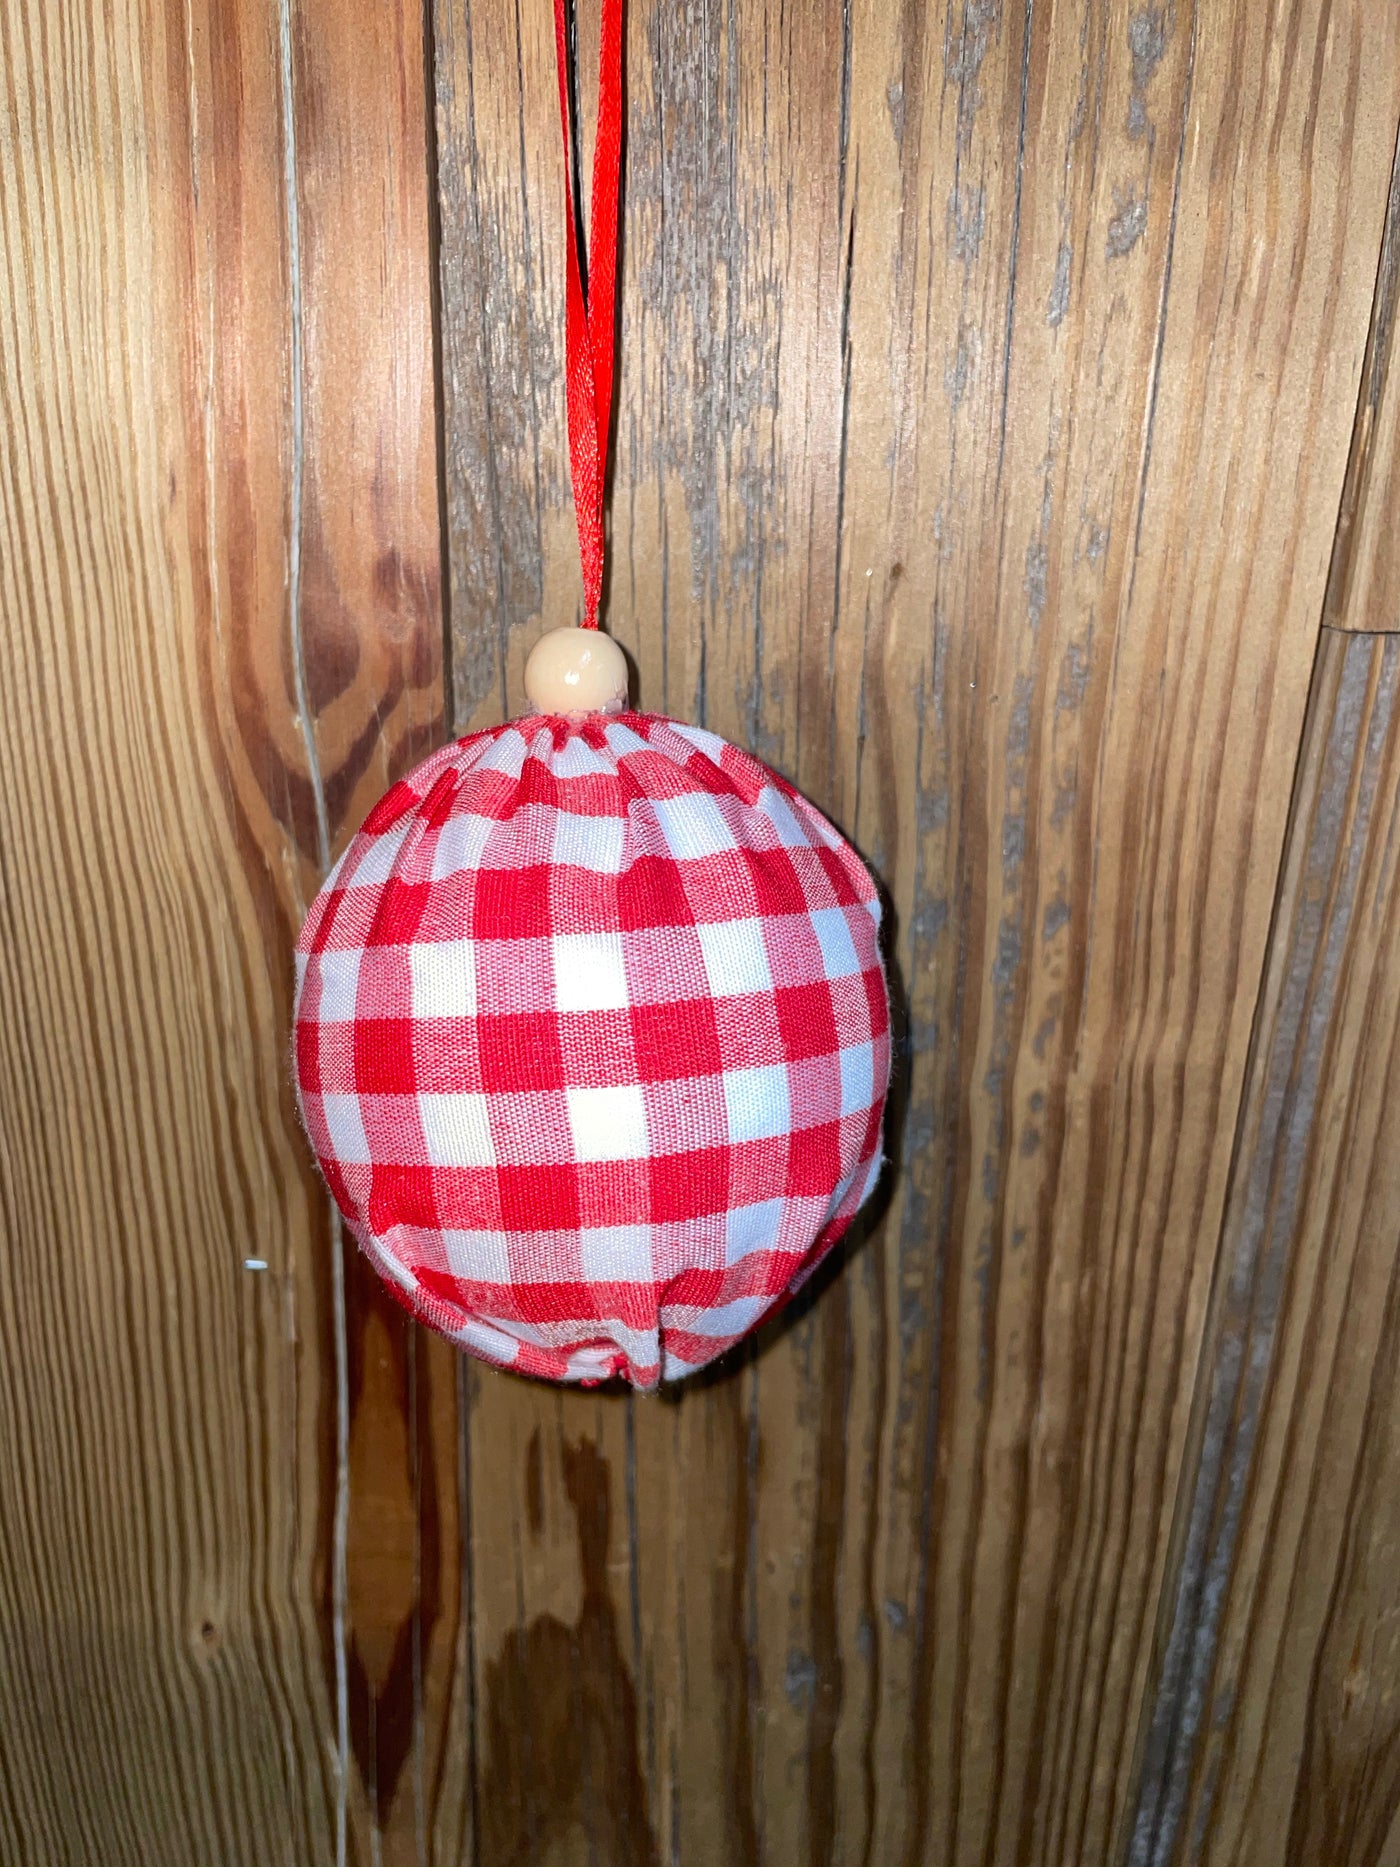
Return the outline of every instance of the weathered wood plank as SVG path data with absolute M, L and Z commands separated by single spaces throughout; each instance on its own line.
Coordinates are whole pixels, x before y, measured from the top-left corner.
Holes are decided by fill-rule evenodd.
M 1338 628 L 1366 631 L 1400 631 L 1400 365 L 1396 365 L 1396 321 L 1400 306 L 1400 144 L 1397 140 L 1389 206 L 1377 273 L 1370 331 L 1327 594 L 1327 621 Z
M 455 1559 L 456 1415 L 449 1358 L 421 1358 L 395 1319 L 392 1351 L 407 1368 L 408 1399 L 374 1375 L 386 1352 L 367 1308 L 350 1299 L 346 1401 L 372 1396 L 382 1500 L 362 1486 L 347 1409 L 338 1421 L 336 1268 L 327 1202 L 296 1128 L 287 1071 L 292 935 L 326 860 L 392 769 L 430 740 L 441 712 L 422 40 L 415 13 L 364 25 L 339 5 L 19 6 L 0 20 L 0 65 L 10 131 L 0 152 L 0 239 L 7 267 L 0 334 L 3 720 L 0 1132 L 5 1240 L 0 1305 L 9 1400 L 0 1414 L 0 1719 L 5 1731 L 0 1853 L 14 1861 L 251 1862 L 460 1855 L 465 1796 L 440 1768 L 462 1667 Z M 356 1714 L 356 1663 L 378 1693 L 378 1649 L 391 1631 L 412 1650 L 398 1710 L 413 1763 L 391 1808 L 379 1782 L 380 1835 L 356 1768 L 375 1769 L 387 1740 Z M 413 1593 L 382 1587 L 384 1546 L 415 1540 Z
M 300 370 L 299 578 L 295 597 L 324 822 L 318 865 L 333 860 L 384 788 L 442 737 L 442 637 L 423 13 L 411 5 L 364 12 L 325 0 L 285 13 L 289 138 L 295 149 L 294 241 Z M 343 1280 L 327 1313 L 343 1316 L 341 1530 L 337 1611 L 341 1629 L 349 1828 L 357 1856 L 386 1862 L 460 1859 L 469 1828 L 469 1696 L 458 1515 L 458 1355 L 409 1321 L 353 1245 L 339 1239 L 328 1267 Z
M 5 1243 L 0 1314 L 7 1379 L 0 1492 L 4 1856 L 20 1861 L 251 1862 L 326 1854 L 334 1839 L 334 1715 L 325 1681 L 315 1563 L 328 1444 L 319 1424 L 323 1356 L 313 1266 L 324 1241 L 323 1204 L 294 1139 L 284 1075 L 288 949 L 300 863 L 292 785 L 305 777 L 294 709 L 252 701 L 243 756 L 230 759 L 242 691 L 225 657 L 287 650 L 281 133 L 275 19 L 221 19 L 220 68 L 247 87 L 220 110 L 207 51 L 161 10 L 9 7 L 0 23 L 7 120 L 0 170 L 5 285 L 0 386 L 7 449 L 1 483 L 4 939 L 0 1051 Z M 270 185 L 239 197 L 230 182 L 262 170 Z M 244 361 L 266 392 L 244 399 Z M 223 318 L 247 347 L 217 344 Z
M 1400 1789 L 1400 1178 L 1394 1170 L 1400 1135 L 1400 639 L 1325 631 L 1321 643 L 1227 1220 L 1201 1400 L 1200 1448 L 1146 1754 L 1131 1853 L 1133 1863 L 1332 1863 L 1344 1867 L 1394 1860 Z
M 544 1395 L 491 1372 L 471 1379 L 478 1702 L 515 1708 L 484 1784 L 512 1810 L 499 1845 L 582 1861 L 592 1846 L 643 1861 L 1097 1861 L 1127 1846 L 1134 1753 L 1216 1239 L 1372 297 L 1400 99 L 1396 18 L 1319 5 L 1131 7 L 648 5 L 630 8 L 628 185 L 610 623 L 637 660 L 643 704 L 697 717 L 780 763 L 855 834 L 888 883 L 909 1043 L 885 1224 L 772 1339 L 675 1401 Z M 562 408 L 561 211 L 548 20 L 493 0 L 437 9 L 455 692 L 462 726 L 517 705 L 524 647 L 578 600 Z M 629 1789 L 603 1818 L 583 1763 L 532 1751 L 509 1669 L 560 1621 L 581 1657 L 589 1615 L 607 1618 L 607 1691 L 573 1659 L 547 1729 L 597 1719 Z M 602 1559 L 586 1552 L 576 1472 L 609 1501 Z

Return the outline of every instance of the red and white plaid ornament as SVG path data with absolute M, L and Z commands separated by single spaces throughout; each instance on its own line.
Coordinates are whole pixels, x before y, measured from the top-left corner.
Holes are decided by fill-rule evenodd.
M 809 803 L 760 762 L 705 731 L 650 715 L 526 718 L 449 744 L 393 787 L 371 813 L 316 899 L 297 946 L 296 1081 L 304 1120 L 325 1177 L 353 1233 L 405 1305 L 466 1350 L 531 1374 L 588 1383 L 619 1374 L 645 1389 L 718 1356 L 798 1285 L 845 1230 L 876 1182 L 890 1058 L 888 1001 L 878 948 L 879 895 L 855 851 Z
M 464 738 L 425 761 L 378 803 L 317 897 L 297 945 L 296 1082 L 303 1118 L 326 1179 L 354 1235 L 410 1311 L 471 1352 L 530 1374 L 589 1383 L 620 1375 L 646 1389 L 708 1363 L 780 1303 L 841 1236 L 877 1180 L 891 1046 L 876 889 L 856 853 L 813 807 L 767 767 L 709 733 L 662 718 L 626 713 L 626 660 L 597 626 L 605 563 L 604 488 L 610 424 L 622 119 L 622 2 L 602 0 L 590 276 L 585 289 L 569 171 L 571 109 L 565 0 L 555 0 L 555 24 L 565 168 L 569 444 L 584 582 L 584 628 L 551 632 L 534 646 L 524 680 L 538 715 Z

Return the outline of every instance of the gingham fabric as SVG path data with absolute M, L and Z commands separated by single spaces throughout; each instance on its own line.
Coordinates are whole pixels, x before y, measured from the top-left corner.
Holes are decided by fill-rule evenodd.
M 589 1383 L 620 1374 L 642 1389 L 685 1374 L 721 1353 L 796 1287 L 846 1228 L 877 1180 L 890 1051 L 887 993 L 878 950 L 879 896 L 857 854 L 811 805 L 761 763 L 707 732 L 655 716 L 521 719 L 448 745 L 392 788 L 371 813 L 315 901 L 299 941 L 294 1067 L 304 1122 L 328 1184 L 357 1240 L 407 1307 L 468 1351 L 532 1375 Z

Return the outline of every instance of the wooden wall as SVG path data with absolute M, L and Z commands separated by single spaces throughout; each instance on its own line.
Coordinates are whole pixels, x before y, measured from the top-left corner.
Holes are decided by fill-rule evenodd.
M 379 1805 L 389 1852 L 417 1845 L 412 1791 L 437 1768 L 439 1734 L 417 1715 L 424 1696 L 460 1706 L 456 1357 L 410 1334 L 340 1242 L 296 1123 L 288 1070 L 292 938 L 328 860 L 399 766 L 437 743 L 443 715 L 423 28 L 417 11 L 256 0 L 119 0 L 110 8 L 44 2 L 0 11 L 0 237 L 6 269 L 0 292 L 0 904 L 0 1361 L 0 1860 L 33 1867 L 363 1859 Z M 470 1789 L 458 1767 L 444 1773 L 439 1819 L 463 1833 Z
M 520 707 L 524 653 L 579 600 L 562 406 L 562 215 L 550 9 L 531 0 L 351 8 L 342 0 L 21 0 L 0 14 L 0 433 L 0 1795 L 0 1859 L 22 1863 L 895 1863 L 1400 1867 L 1400 880 L 1400 585 L 1397 581 L 1400 12 L 1352 0 L 1142 5 L 631 0 L 627 188 L 609 615 L 649 707 L 704 721 L 781 765 L 854 836 L 888 885 L 902 1042 L 888 1202 L 807 1300 L 722 1368 L 662 1398 L 556 1392 L 465 1362 L 404 1322 L 340 1238 L 296 1128 L 287 1075 L 291 937 L 319 876 L 391 775 L 442 738 Z

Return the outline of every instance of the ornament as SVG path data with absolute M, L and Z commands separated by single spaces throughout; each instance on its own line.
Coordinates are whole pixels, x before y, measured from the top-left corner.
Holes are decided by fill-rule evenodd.
M 642 1389 L 687 1374 L 721 1353 L 796 1290 L 847 1227 L 877 1181 L 891 1046 L 877 888 L 854 850 L 810 803 L 761 762 L 701 728 L 627 710 L 626 662 L 596 626 L 603 572 L 603 483 L 611 405 L 613 302 L 621 116 L 621 0 L 604 0 L 590 291 L 584 295 L 570 188 L 567 192 L 569 448 L 584 568 L 585 626 L 545 634 L 527 662 L 526 690 L 538 713 L 455 741 L 427 759 L 381 798 L 316 897 L 298 943 L 294 1070 L 302 1116 L 324 1176 L 354 1236 L 409 1311 L 472 1353 L 531 1375 L 591 1383 L 620 1375 Z M 570 147 L 564 0 L 555 0 L 562 117 Z

